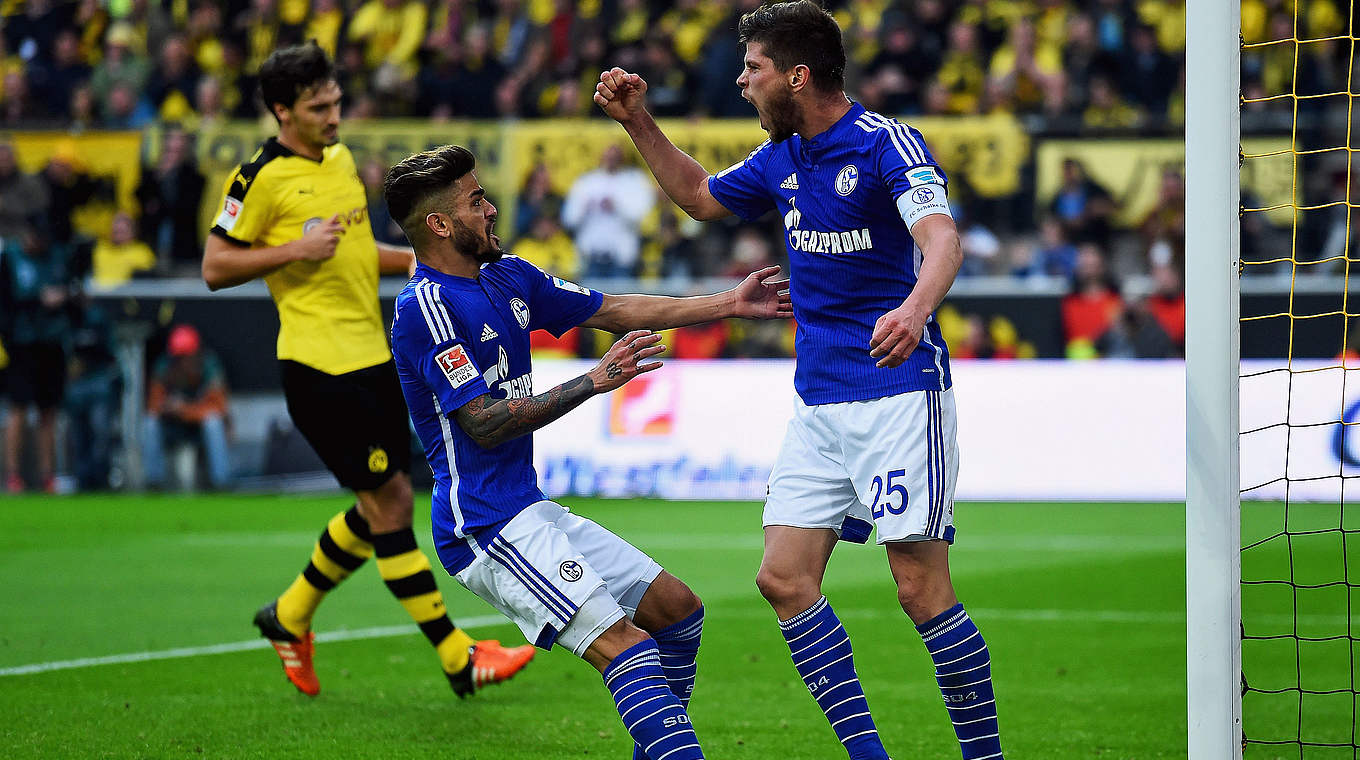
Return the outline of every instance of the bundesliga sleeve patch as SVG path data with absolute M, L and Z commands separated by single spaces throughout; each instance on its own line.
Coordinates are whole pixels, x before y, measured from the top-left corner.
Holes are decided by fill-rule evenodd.
M 571 282 L 555 276 L 551 278 L 554 286 L 560 289 L 585 295 L 589 295 L 590 291 L 583 287 Z
M 227 196 L 224 202 L 223 209 L 216 220 L 215 224 L 228 232 L 232 231 L 236 222 L 239 217 L 242 210 L 242 203 L 237 199 Z
M 928 166 L 924 166 L 909 170 L 907 174 L 910 186 L 915 187 L 926 185 L 944 185 L 944 179 L 935 168 Z
M 453 388 L 458 388 L 480 375 L 462 345 L 455 345 L 438 354 L 435 357 L 437 364 L 448 380 Z

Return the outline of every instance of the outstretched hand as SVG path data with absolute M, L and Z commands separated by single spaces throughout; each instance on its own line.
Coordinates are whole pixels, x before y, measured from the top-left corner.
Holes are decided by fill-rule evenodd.
M 627 72 L 621 68 L 615 67 L 601 73 L 593 98 L 595 103 L 601 107 L 608 116 L 621 123 L 628 121 L 643 111 L 645 107 L 645 93 L 648 85 L 639 75 Z
M 735 316 L 753 319 L 786 319 L 794 317 L 789 290 L 789 279 L 765 281 L 779 273 L 780 266 L 771 266 L 752 272 L 733 290 Z
M 649 330 L 636 330 L 626 334 L 607 351 L 596 366 L 587 373 L 597 394 L 615 390 L 640 374 L 660 368 L 663 363 L 659 361 L 643 362 L 665 351 L 665 346 L 659 344 L 662 336 Z

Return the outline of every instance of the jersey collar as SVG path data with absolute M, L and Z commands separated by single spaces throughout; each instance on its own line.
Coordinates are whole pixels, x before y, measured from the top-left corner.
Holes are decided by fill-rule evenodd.
M 477 279 L 447 274 L 440 271 L 420 261 L 416 267 L 414 279 L 426 278 L 438 284 L 454 288 L 475 289 L 481 287 Z
M 855 122 L 867 110 L 860 104 L 851 100 L 851 107 L 845 114 L 826 130 L 812 139 L 800 138 L 803 147 L 808 150 L 817 150 L 829 144 L 837 142 L 841 133 L 852 128 Z

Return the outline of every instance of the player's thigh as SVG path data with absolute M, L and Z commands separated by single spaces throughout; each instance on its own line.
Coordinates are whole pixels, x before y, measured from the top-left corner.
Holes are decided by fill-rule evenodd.
M 809 529 L 830 529 L 843 539 L 863 543 L 867 538 L 872 527 L 859 503 L 834 430 L 827 427 L 827 406 L 807 406 L 799 402 L 788 427 L 769 480 L 767 496 L 762 517 L 763 527 L 782 526 Z
M 606 587 L 605 580 L 555 522 L 566 510 L 547 500 L 530 506 L 508 522 L 495 537 L 478 541 L 475 561 L 455 575 L 459 582 L 514 621 L 528 640 L 545 650 L 558 643 L 579 656 L 600 634 L 626 615 Z
M 663 571 L 660 565 L 647 554 L 594 521 L 559 507 L 562 511 L 555 524 L 569 539 L 572 545 L 600 575 L 605 582 L 609 593 L 631 619 L 653 583 Z
M 877 528 L 877 542 L 941 539 L 948 542 L 953 540 L 953 507 L 958 465 L 956 412 L 952 390 L 910 392 L 863 402 L 839 405 L 836 423 L 855 490 Z
M 393 362 L 341 375 L 331 375 L 293 361 L 280 361 L 284 391 L 291 419 L 328 468 L 344 487 L 357 491 L 376 491 L 399 472 L 410 472 L 410 441 L 406 410 Z

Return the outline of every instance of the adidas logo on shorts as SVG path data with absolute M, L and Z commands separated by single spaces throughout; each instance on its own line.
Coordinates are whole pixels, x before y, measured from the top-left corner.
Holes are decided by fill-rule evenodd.
M 499 336 L 488 324 L 484 323 L 483 330 L 481 336 L 481 342 L 487 342 Z
M 780 189 L 795 190 L 799 190 L 796 172 L 790 174 L 780 185 Z

